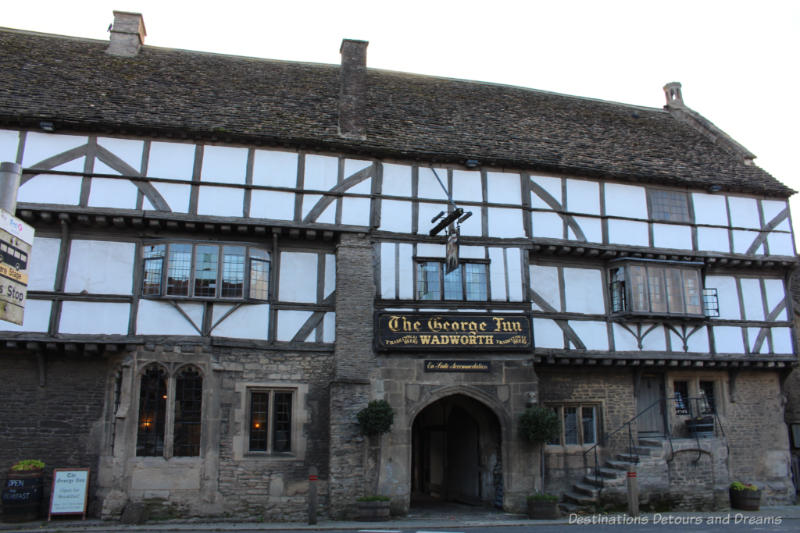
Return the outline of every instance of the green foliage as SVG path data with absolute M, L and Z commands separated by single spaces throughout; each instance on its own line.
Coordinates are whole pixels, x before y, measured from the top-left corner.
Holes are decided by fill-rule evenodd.
M 537 502 L 557 502 L 559 498 L 555 495 L 541 492 L 537 492 L 527 497 L 527 501 L 530 502 L 534 501 Z
M 11 468 L 12 471 L 22 471 L 41 470 L 45 468 L 45 463 L 39 460 L 27 459 L 29 460 L 22 460 L 14 464 Z
M 386 400 L 373 400 L 368 403 L 367 407 L 361 410 L 357 415 L 358 423 L 363 434 L 368 435 L 378 435 L 388 432 L 392 425 L 394 416 L 393 410 Z
M 368 496 L 364 496 L 357 498 L 356 502 L 387 502 L 391 500 L 388 496 L 380 495 L 370 495 Z
M 544 443 L 552 440 L 558 437 L 560 433 L 560 422 L 557 414 L 553 410 L 543 406 L 536 405 L 528 408 L 520 416 L 519 422 L 520 428 L 520 432 L 523 438 L 532 443 Z
M 748 484 L 736 481 L 730 484 L 730 489 L 737 491 L 746 491 L 744 490 L 753 491 L 757 491 L 759 490 L 757 486 L 753 484 Z

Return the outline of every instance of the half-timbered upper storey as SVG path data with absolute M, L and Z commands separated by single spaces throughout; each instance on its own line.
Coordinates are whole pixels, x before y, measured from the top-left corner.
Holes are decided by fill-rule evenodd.
M 112 33 L 112 43 L 10 30 L 0 30 L 0 159 L 23 167 L 17 214 L 37 226 L 25 326 L 2 328 L 17 336 L 35 332 L 41 339 L 106 334 L 128 339 L 160 334 L 320 344 L 335 342 L 335 241 L 340 232 L 370 233 L 375 250 L 376 302 L 380 308 L 483 310 L 502 309 L 530 313 L 538 352 L 793 354 L 784 277 L 796 258 L 787 198 L 792 191 L 753 163 L 753 155 L 684 104 L 677 83 L 666 86 L 667 106 L 654 109 L 498 85 L 366 69 L 366 42 L 344 41 L 341 66 L 262 60 L 142 46 L 141 35 Z M 472 214 L 460 224 L 460 268 L 447 273 L 445 237 L 428 235 L 435 218 L 456 206 Z

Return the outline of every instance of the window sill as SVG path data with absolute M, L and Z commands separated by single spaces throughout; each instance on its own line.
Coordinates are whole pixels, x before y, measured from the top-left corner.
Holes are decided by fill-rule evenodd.
M 648 312 L 619 311 L 621 312 L 613 312 L 610 316 L 612 320 L 620 321 L 638 319 L 652 319 L 684 321 L 698 321 L 707 322 L 711 318 L 705 315 L 681 314 L 658 313 Z
M 161 301 L 188 302 L 194 302 L 203 303 L 207 302 L 214 303 L 225 303 L 229 304 L 233 303 L 254 304 L 268 304 L 270 300 L 264 300 L 248 298 L 203 297 L 194 297 L 170 295 L 141 295 L 139 298 L 148 300 Z
M 257 452 L 248 451 L 243 454 L 243 459 L 256 460 L 270 460 L 287 461 L 298 460 L 298 457 L 292 452 L 279 453 Z

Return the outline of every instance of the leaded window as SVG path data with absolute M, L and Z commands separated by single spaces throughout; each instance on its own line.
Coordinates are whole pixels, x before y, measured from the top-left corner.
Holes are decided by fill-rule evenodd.
M 656 189 L 649 189 L 648 192 L 651 214 L 651 219 L 660 221 L 679 222 L 691 222 L 688 198 L 687 192 Z
M 589 404 L 559 405 L 549 406 L 559 415 L 561 430 L 559 436 L 547 443 L 550 445 L 575 446 L 596 444 L 599 430 L 599 411 L 597 405 Z
M 258 453 L 292 453 L 292 413 L 294 392 L 290 390 L 255 389 L 249 391 L 250 398 L 249 407 L 249 438 L 248 451 Z
M 690 263 L 649 262 L 632 259 L 625 259 L 615 263 L 609 272 L 610 284 L 610 299 L 613 313 L 621 313 L 690 316 L 703 316 L 703 305 L 700 266 Z
M 457 269 L 447 273 L 445 261 L 435 260 L 425 260 L 417 263 L 416 274 L 416 299 L 421 300 L 448 300 L 485 301 L 488 295 L 487 276 L 488 264 L 481 262 L 473 262 L 461 261 Z

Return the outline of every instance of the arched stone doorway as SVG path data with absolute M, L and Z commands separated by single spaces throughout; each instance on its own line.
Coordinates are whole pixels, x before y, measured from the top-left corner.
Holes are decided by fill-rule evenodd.
M 475 505 L 502 506 L 503 495 L 501 427 L 496 415 L 484 404 L 464 394 L 454 394 L 434 402 L 418 413 L 412 425 L 412 450 L 411 505 L 441 501 L 455 501 Z

